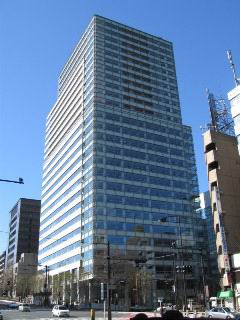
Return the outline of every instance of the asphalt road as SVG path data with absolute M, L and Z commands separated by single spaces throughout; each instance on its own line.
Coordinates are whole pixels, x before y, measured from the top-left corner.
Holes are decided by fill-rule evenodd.
M 51 310 L 41 310 L 41 311 L 32 309 L 31 312 L 20 312 L 17 310 L 1 310 L 3 315 L 3 319 L 6 320 L 20 320 L 31 319 L 36 320 L 34 319 L 42 320 L 57 319 L 57 318 L 53 318 L 52 315 Z M 90 312 L 88 311 L 71 311 L 70 314 L 70 319 L 73 319 L 90 320 Z M 112 312 L 112 318 L 114 319 L 123 320 L 127 320 L 131 317 L 131 313 L 119 312 Z M 96 320 L 104 320 L 104 316 L 102 311 L 96 311 Z M 106 314 L 106 320 L 107 320 L 107 312 Z M 60 319 L 67 319 L 65 318 L 58 318 Z

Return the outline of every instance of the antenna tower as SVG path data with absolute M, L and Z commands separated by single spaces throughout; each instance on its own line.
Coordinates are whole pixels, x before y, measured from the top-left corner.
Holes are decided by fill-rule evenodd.
M 208 126 L 208 129 L 218 132 L 220 132 L 228 135 L 235 136 L 233 121 L 229 109 L 226 104 L 224 98 L 216 99 L 214 95 L 207 90 L 207 94 L 210 113 L 211 118 L 211 122 Z
M 231 50 L 228 50 L 227 52 L 227 56 L 232 70 L 234 78 L 235 84 L 236 86 L 240 85 L 240 80 L 237 76 L 236 71 L 235 64 L 234 64 L 232 55 Z

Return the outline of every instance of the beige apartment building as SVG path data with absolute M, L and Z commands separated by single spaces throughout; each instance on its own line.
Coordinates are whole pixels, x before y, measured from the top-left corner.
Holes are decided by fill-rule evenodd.
M 209 130 L 203 134 L 204 140 L 205 161 L 207 168 L 209 187 L 216 240 L 218 259 L 218 267 L 221 275 L 220 280 L 221 289 L 224 293 L 220 292 L 220 296 L 231 297 L 235 294 L 233 290 L 237 290 L 234 286 L 234 274 L 231 268 L 231 256 L 236 253 L 240 253 L 240 159 L 238 151 L 237 138 L 218 132 Z

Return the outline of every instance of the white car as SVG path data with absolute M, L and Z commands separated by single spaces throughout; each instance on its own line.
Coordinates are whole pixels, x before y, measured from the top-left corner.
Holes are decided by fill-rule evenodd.
M 226 319 L 234 319 L 238 317 L 239 315 L 239 314 L 230 310 L 229 308 L 225 307 L 214 307 L 216 308 L 212 308 L 209 312 L 208 310 L 208 318 Z
M 155 310 L 158 312 L 161 312 L 161 308 L 163 312 L 163 313 L 169 310 L 173 310 L 174 309 L 172 304 L 166 304 L 161 307 L 159 307 Z
M 55 305 L 52 310 L 52 316 L 55 317 L 55 316 L 60 317 L 64 317 L 64 316 L 68 317 L 70 316 L 70 312 L 68 308 L 66 306 L 62 305 Z
M 21 305 L 20 303 L 18 310 L 24 312 L 30 312 L 30 306 L 28 304 L 22 303 Z

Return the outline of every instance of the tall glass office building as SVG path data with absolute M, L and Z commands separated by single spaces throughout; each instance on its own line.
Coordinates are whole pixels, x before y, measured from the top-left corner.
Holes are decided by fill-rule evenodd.
M 191 128 L 182 124 L 172 43 L 168 41 L 99 16 L 94 16 L 59 77 L 57 100 L 47 119 L 42 188 L 42 204 L 39 255 L 39 263 L 49 266 L 53 298 L 65 301 L 92 302 L 101 300 L 100 283 L 106 280 L 105 264 L 106 244 L 110 242 L 112 274 L 112 296 L 116 304 L 147 304 L 143 291 L 143 279 L 148 279 L 151 303 L 159 297 L 171 300 L 176 288 L 180 300 L 184 289 L 187 297 L 196 297 L 199 289 L 198 263 L 199 255 L 192 250 L 202 246 L 204 242 L 202 228 L 196 217 L 194 198 L 198 193 L 198 186 Z M 184 287 L 181 274 L 174 274 L 173 262 L 177 265 L 184 264 L 193 266 L 193 273 L 184 275 Z M 139 256 L 148 259 L 136 269 L 133 261 Z M 170 247 L 175 240 L 175 248 Z M 173 252 L 177 254 L 174 262 Z M 174 276 L 177 278 L 173 287 Z M 180 241 L 182 249 L 178 249 Z M 115 269 L 116 262 L 119 268 Z

